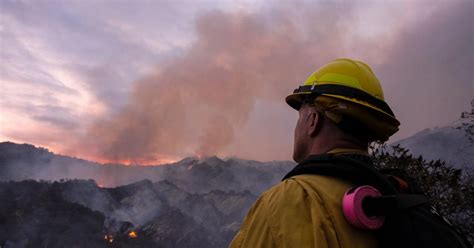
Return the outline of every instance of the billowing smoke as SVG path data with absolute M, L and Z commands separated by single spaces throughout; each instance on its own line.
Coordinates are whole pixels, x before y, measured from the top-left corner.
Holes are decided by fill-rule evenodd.
M 188 155 L 221 155 L 222 151 L 235 140 L 240 138 L 240 130 L 247 121 L 257 99 L 270 101 L 277 100 L 283 103 L 283 97 L 291 91 L 318 65 L 337 56 L 341 43 L 349 25 L 342 25 L 347 18 L 342 19 L 329 13 L 341 10 L 341 5 L 313 6 L 298 9 L 276 8 L 271 13 L 225 13 L 216 11 L 204 14 L 196 22 L 197 39 L 183 55 L 158 68 L 156 73 L 138 82 L 130 97 L 130 101 L 121 112 L 111 117 L 101 120 L 90 128 L 88 137 L 89 147 L 97 148 L 97 155 L 110 160 L 148 161 L 159 160 L 163 155 L 168 157 Z M 303 20 L 297 21 L 289 16 L 300 14 Z
M 283 98 L 317 67 L 338 57 L 354 57 L 365 61 L 373 66 L 385 89 L 386 98 L 402 122 L 402 136 L 433 124 L 437 115 L 435 110 L 429 110 L 433 96 L 442 100 L 436 105 L 440 111 L 448 111 L 469 104 L 469 85 L 472 81 L 472 74 L 468 68 L 473 65 L 472 30 L 472 4 L 468 1 L 442 2 L 427 10 L 426 3 L 408 4 L 392 4 L 394 8 L 379 14 L 379 18 L 364 19 L 364 13 L 372 13 L 363 6 L 345 3 L 328 3 L 310 4 L 302 2 L 290 5 L 279 4 L 256 12 L 229 13 L 216 11 L 204 13 L 197 18 L 195 27 L 196 37 L 194 42 L 179 56 L 156 68 L 155 73 L 137 82 L 125 107 L 117 114 L 103 118 L 90 127 L 82 147 L 85 152 L 110 161 L 122 161 L 143 162 L 194 155 L 235 155 L 253 159 L 290 159 L 292 124 L 286 124 L 282 129 L 280 123 L 288 123 L 288 112 L 280 114 L 268 122 L 253 126 L 255 130 L 243 132 L 244 127 L 256 119 L 248 120 L 257 103 L 278 101 L 283 107 Z M 386 22 L 393 30 L 372 30 L 363 24 L 368 20 Z M 259 108 L 263 117 L 267 110 Z M 450 120 L 457 114 L 450 111 Z
M 471 101 L 474 97 L 474 41 L 474 7 L 473 1 L 441 1 L 436 6 L 418 13 L 415 17 L 417 22 L 408 22 L 405 28 L 400 30 L 384 54 L 385 62 L 375 68 L 381 81 L 385 83 L 384 88 L 388 100 L 402 124 L 401 130 L 392 140 L 406 137 L 424 129 L 439 126 L 449 125 L 460 117 L 462 111 L 469 110 Z M 425 7 L 421 4 L 417 7 Z

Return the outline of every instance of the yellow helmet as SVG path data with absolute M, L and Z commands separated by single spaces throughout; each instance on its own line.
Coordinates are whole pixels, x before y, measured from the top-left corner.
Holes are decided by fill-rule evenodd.
M 370 132 L 369 136 L 371 141 L 379 140 L 385 141 L 398 130 L 400 123 L 395 117 L 392 111 L 385 101 L 383 91 L 378 80 L 369 66 L 363 62 L 345 58 L 341 58 L 333 61 L 325 65 L 317 70 L 308 77 L 302 86 L 294 90 L 293 94 L 286 97 L 286 102 L 293 108 L 298 110 L 304 102 L 309 100 L 325 110 L 325 115 L 343 129 L 347 130 L 349 129 L 357 132 L 362 130 Z

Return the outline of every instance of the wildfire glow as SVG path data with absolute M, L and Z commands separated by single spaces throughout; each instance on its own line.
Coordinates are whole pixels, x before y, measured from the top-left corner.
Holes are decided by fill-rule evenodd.
M 128 236 L 131 238 L 137 238 L 137 235 L 135 231 L 130 231 L 132 232 L 129 232 Z
M 114 240 L 112 235 L 105 235 L 104 238 L 108 243 L 112 243 Z
M 156 166 L 164 164 L 174 163 L 182 159 L 181 157 L 164 155 L 158 155 L 153 158 L 144 158 L 122 159 L 112 159 L 101 157 L 95 156 L 91 156 L 86 153 L 76 150 L 64 149 L 61 147 L 56 147 L 51 145 L 45 144 L 38 144 L 47 149 L 51 152 L 55 154 L 59 154 L 84 159 L 90 161 L 96 162 L 102 164 L 121 164 L 129 166 Z
M 79 152 L 74 152 L 74 155 L 67 152 L 64 152 L 63 155 L 70 155 L 91 161 L 103 164 L 120 164 L 130 166 L 158 166 L 164 164 L 174 163 L 178 161 L 183 158 L 173 156 L 161 155 L 151 158 L 142 158 L 120 159 L 113 159 L 101 157 L 93 156 L 88 156 L 85 154 L 75 154 Z
M 93 160 L 106 165 L 108 163 L 121 164 L 131 166 L 137 165 L 142 166 L 153 166 L 172 163 L 179 161 L 179 159 L 170 158 L 150 159 L 151 160 L 145 159 L 126 159 L 118 160 L 100 159 L 101 158 Z

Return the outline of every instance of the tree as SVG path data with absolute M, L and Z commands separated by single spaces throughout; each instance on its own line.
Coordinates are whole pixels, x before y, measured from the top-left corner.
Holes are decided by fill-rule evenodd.
M 453 168 L 448 165 L 443 161 L 439 160 L 433 161 L 427 161 L 421 156 L 416 157 L 410 154 L 408 149 L 403 148 L 398 145 L 387 148 L 387 146 L 382 144 L 377 144 L 372 147 L 372 155 L 375 165 L 381 169 L 400 169 L 404 171 L 415 181 L 439 212 L 443 216 L 465 233 L 470 241 L 474 242 L 474 176 L 468 172 Z

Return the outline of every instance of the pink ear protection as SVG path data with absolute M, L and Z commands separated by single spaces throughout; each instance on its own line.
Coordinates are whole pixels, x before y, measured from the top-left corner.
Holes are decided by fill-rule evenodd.
M 372 197 L 380 197 L 381 193 L 376 189 L 372 186 L 364 185 L 365 186 L 356 187 L 349 190 L 345 193 L 342 202 L 342 207 L 343 213 L 347 221 L 352 225 L 358 228 L 363 229 L 374 230 L 379 229 L 383 225 L 385 218 L 384 216 L 368 216 L 364 211 L 363 206 L 363 202 L 365 198 Z

